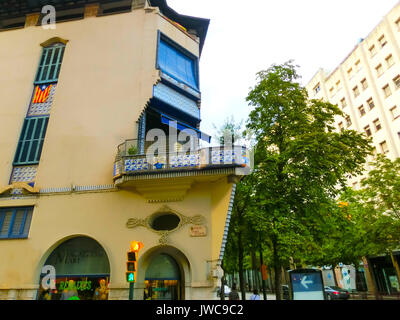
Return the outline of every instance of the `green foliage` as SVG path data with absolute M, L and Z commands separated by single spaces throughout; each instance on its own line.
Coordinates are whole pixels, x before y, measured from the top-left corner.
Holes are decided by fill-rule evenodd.
M 265 245 L 270 249 L 270 265 L 278 269 L 282 266 L 287 266 L 290 257 L 306 265 L 310 262 L 324 264 L 333 260 L 323 252 L 334 243 L 325 240 L 327 235 L 332 235 L 329 239 L 340 238 L 339 232 L 348 226 L 348 221 L 338 207 L 334 200 L 345 185 L 348 175 L 361 174 L 366 156 L 372 151 L 368 141 L 363 135 L 351 130 L 334 131 L 334 118 L 343 114 L 337 106 L 320 100 L 309 100 L 306 91 L 298 82 L 299 77 L 295 66 L 288 62 L 282 65 L 274 65 L 266 71 L 259 72 L 257 76 L 258 83 L 250 92 L 247 98 L 249 105 L 253 107 L 246 127 L 253 132 L 256 140 L 255 171 L 239 185 L 234 210 L 240 210 L 246 221 L 237 228 L 246 228 L 250 233 L 261 234 Z M 280 287 L 279 272 L 275 284 Z
M 217 140 L 221 145 L 226 145 L 224 144 L 229 143 L 229 141 L 225 141 L 225 139 L 229 140 L 230 138 L 232 144 L 236 142 L 242 138 L 242 125 L 243 125 L 242 121 L 238 122 L 237 123 L 232 115 L 230 119 L 228 116 L 225 120 L 224 124 L 219 128 L 217 128 L 214 123 L 215 136 Z

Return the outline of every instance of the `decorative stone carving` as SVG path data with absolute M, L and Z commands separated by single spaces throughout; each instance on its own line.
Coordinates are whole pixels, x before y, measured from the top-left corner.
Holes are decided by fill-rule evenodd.
M 174 210 L 167 206 L 162 206 L 161 208 L 149 216 L 144 219 L 131 218 L 127 221 L 126 226 L 127 228 L 132 229 L 139 227 L 144 227 L 153 232 L 159 235 L 160 237 L 159 241 L 160 245 L 168 245 L 168 235 L 180 229 L 187 224 L 198 225 L 196 226 L 205 224 L 206 220 L 203 216 L 199 215 L 193 216 L 192 217 L 186 216 Z M 161 213 L 166 213 L 173 214 L 179 217 L 180 221 L 178 225 L 175 229 L 171 230 L 156 230 L 151 227 L 151 222 L 155 216 L 159 215 Z

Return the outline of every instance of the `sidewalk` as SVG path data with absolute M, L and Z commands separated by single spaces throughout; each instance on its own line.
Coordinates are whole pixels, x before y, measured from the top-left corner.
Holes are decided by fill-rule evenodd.
M 267 300 L 276 300 L 276 298 L 275 294 L 267 294 Z M 246 300 L 250 300 L 250 296 L 253 294 L 251 292 L 247 292 L 246 295 Z M 220 300 L 220 297 L 217 297 L 216 293 L 214 299 L 215 300 Z M 264 294 L 260 293 L 260 297 L 262 301 L 264 298 L 263 299 L 263 295 Z M 229 299 L 227 296 L 225 300 L 229 300 Z M 239 295 L 241 298 L 241 294 L 239 291 Z

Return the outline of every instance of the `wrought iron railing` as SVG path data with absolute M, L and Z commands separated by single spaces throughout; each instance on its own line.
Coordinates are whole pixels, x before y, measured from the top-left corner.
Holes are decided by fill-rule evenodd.
M 140 154 L 138 146 L 138 140 L 128 140 L 118 146 L 118 152 L 114 166 L 114 179 L 122 175 L 129 175 L 152 172 L 183 170 L 197 170 L 209 168 L 236 167 L 248 167 L 250 162 L 248 150 L 244 147 L 240 146 L 232 146 L 228 147 L 224 146 L 203 148 L 194 151 L 182 152 L 161 152 L 154 154 L 145 153 Z

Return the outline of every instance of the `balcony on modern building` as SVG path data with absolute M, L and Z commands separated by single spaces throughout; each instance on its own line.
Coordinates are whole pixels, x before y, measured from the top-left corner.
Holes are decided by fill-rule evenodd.
M 114 165 L 114 183 L 119 188 L 128 189 L 135 189 L 140 193 L 150 200 L 156 201 L 156 198 L 162 201 L 161 190 L 165 193 L 169 193 L 169 199 L 172 192 L 176 191 L 174 197 L 179 200 L 195 182 L 213 182 L 225 177 L 231 182 L 236 182 L 242 177 L 250 173 L 250 160 L 247 148 L 240 146 L 225 146 L 198 148 L 186 152 L 181 150 L 182 146 L 175 144 L 172 151 L 167 146 L 164 150 L 153 152 L 149 152 L 152 148 L 145 144 L 144 153 L 139 152 L 141 143 L 135 140 L 128 140 L 118 146 L 118 151 Z

